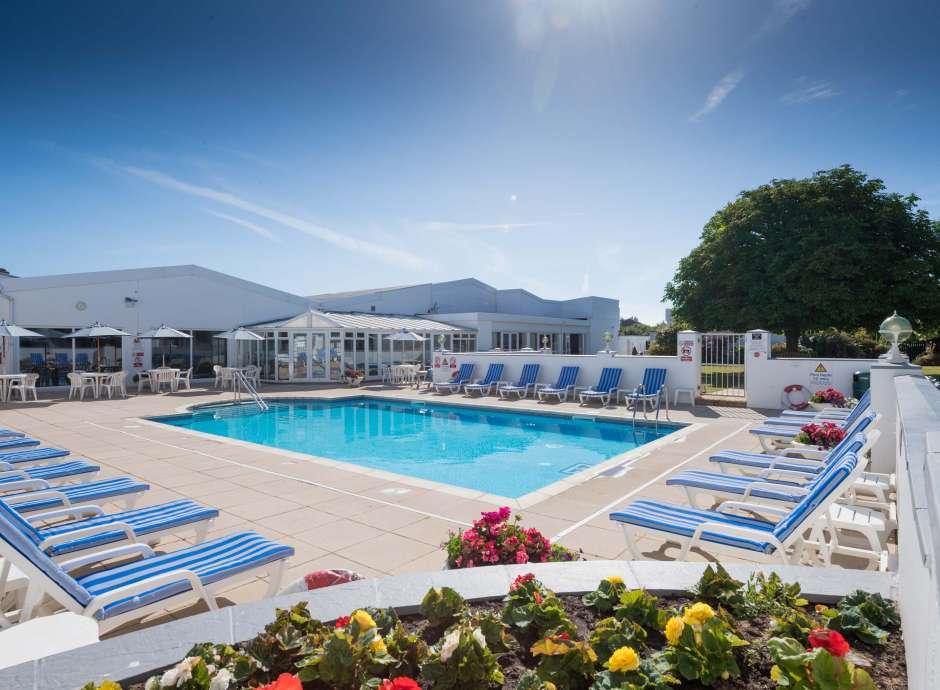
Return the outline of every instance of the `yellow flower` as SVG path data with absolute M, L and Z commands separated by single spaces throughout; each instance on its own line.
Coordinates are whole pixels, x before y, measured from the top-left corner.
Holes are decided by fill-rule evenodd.
M 624 582 L 622 577 L 618 576 L 611 576 L 606 578 L 607 582 L 613 585 L 622 585 Z
M 556 686 L 553 683 L 546 681 L 543 684 L 543 686 L 544 690 L 556 690 Z
M 607 663 L 608 669 L 613 672 L 622 672 L 633 671 L 639 668 L 639 658 L 635 650 L 630 647 L 625 646 L 618 649 L 614 652 Z
M 706 603 L 698 602 L 686 608 L 684 613 L 683 620 L 686 624 L 695 625 L 702 625 L 709 619 L 715 616 L 714 610 Z
M 817 614 L 823 614 L 828 608 L 826 605 L 820 604 L 815 605 L 815 610 Z
M 669 643 L 673 645 L 678 644 L 679 639 L 685 627 L 684 621 L 679 616 L 674 616 L 667 621 L 665 628 L 665 635 Z
M 376 627 L 376 624 L 372 617 L 365 611 L 360 609 L 355 612 L 352 616 L 352 619 L 358 624 L 360 631 L 365 631 Z
M 370 650 L 377 653 L 383 653 L 387 652 L 387 648 L 385 643 L 381 635 L 377 635 L 369 644 Z
M 778 682 L 782 675 L 780 668 L 775 664 L 771 669 L 770 674 L 771 681 Z

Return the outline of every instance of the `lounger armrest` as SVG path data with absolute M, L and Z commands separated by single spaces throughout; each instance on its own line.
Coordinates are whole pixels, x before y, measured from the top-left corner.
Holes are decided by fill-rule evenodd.
M 185 569 L 180 569 L 151 577 L 110 591 L 105 594 L 94 597 L 85 610 L 85 615 L 93 615 L 99 610 L 112 602 L 121 600 L 138 593 L 143 592 L 183 579 L 188 580 L 193 591 L 205 600 L 209 601 L 208 596 L 199 577 L 195 572 Z
M 0 483 L 0 491 L 6 492 L 15 490 L 24 491 L 32 491 L 45 489 L 49 489 L 49 484 L 43 480 L 30 478 L 12 482 Z M 8 502 L 12 501 L 15 497 L 5 497 L 3 498 Z
M 766 531 L 739 526 L 721 522 L 703 522 L 696 527 L 691 537 L 690 544 L 690 548 L 697 543 L 702 541 L 702 533 L 706 531 L 769 542 L 777 549 L 782 550 L 784 547 L 772 534 Z
M 49 489 L 50 490 L 32 491 L 23 494 L 19 494 L 12 496 L 5 496 L 3 499 L 7 504 L 14 507 L 18 504 L 28 502 L 35 500 L 42 500 L 50 498 L 59 499 L 66 508 L 72 505 L 67 495 L 60 491 Z
M 59 563 L 60 567 L 67 572 L 95 563 L 115 558 L 120 558 L 128 555 L 139 554 L 144 559 L 153 557 L 155 554 L 154 550 L 148 545 L 143 543 L 132 543 L 111 548 L 82 556 Z
M 807 456 L 801 459 L 824 461 L 830 452 L 830 451 L 814 449 L 800 448 L 787 448 L 781 450 L 779 454 L 780 455 L 788 457 L 797 456 Z
M 532 384 L 534 387 L 534 392 L 536 392 L 537 393 L 541 389 L 550 387 L 550 383 L 544 383 L 540 382 L 538 383 Z
M 789 477 L 795 479 L 800 479 L 811 480 L 816 478 L 818 474 L 814 472 L 793 470 L 770 468 L 761 470 L 759 474 L 760 477 L 765 479 L 768 478 L 772 475 L 785 477 Z
M 127 523 L 115 522 L 112 523 L 82 528 L 58 534 L 48 537 L 39 544 L 40 549 L 45 550 L 52 546 L 62 543 L 111 531 L 118 530 L 123 531 L 127 540 L 131 542 L 137 542 L 136 534 L 132 526 Z
M 26 479 L 30 478 L 29 474 L 26 470 L 20 469 L 15 469 L 7 463 L 0 463 L 0 479 L 3 479 L 15 477 Z
M 72 518 L 84 518 L 89 515 L 98 516 L 105 515 L 100 506 L 90 504 L 82 506 L 74 506 L 45 512 L 26 517 L 27 520 L 32 523 L 71 517 Z
M 12 464 L 5 462 L 0 462 L 0 477 L 7 472 L 14 470 L 14 466 Z
M 577 395 L 583 392 L 591 390 L 589 386 L 572 386 L 569 388 L 572 388 L 575 395 Z
M 768 468 L 772 469 L 776 469 L 779 464 L 796 465 L 800 465 L 805 466 L 809 472 L 809 470 L 818 469 L 824 466 L 824 462 L 818 461 L 811 459 L 791 457 L 777 457 L 769 463 Z
M 781 518 L 786 516 L 791 512 L 791 508 L 780 508 L 757 503 L 742 501 L 726 501 L 717 507 L 715 511 L 723 513 L 735 510 L 742 510 L 779 515 Z
M 782 486 L 773 482 L 757 482 L 750 483 L 744 493 L 743 498 L 747 501 L 755 490 L 762 490 L 779 491 L 783 490 L 797 494 L 804 495 L 810 490 L 802 487 Z

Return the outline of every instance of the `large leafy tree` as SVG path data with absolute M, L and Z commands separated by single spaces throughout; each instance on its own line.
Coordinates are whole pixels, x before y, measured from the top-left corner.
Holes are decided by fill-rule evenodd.
M 940 225 L 916 207 L 918 197 L 887 192 L 883 183 L 847 166 L 817 173 L 808 179 L 775 180 L 741 195 L 711 217 L 703 229 L 700 245 L 681 261 L 673 279 L 665 288 L 665 299 L 672 302 L 674 316 L 701 330 L 764 328 L 783 331 L 793 348 L 802 332 L 830 327 L 874 329 L 893 309 L 910 318 L 917 328 L 929 329 L 940 323 Z

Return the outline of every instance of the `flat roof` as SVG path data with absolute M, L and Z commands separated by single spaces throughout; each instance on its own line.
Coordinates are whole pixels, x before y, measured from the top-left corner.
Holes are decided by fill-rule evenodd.
M 439 332 L 443 333 L 454 332 L 471 332 L 475 329 L 457 326 L 443 322 L 415 316 L 351 312 L 334 312 L 311 310 L 288 319 L 251 325 L 253 329 L 305 328 L 346 329 L 381 331 L 402 331 Z

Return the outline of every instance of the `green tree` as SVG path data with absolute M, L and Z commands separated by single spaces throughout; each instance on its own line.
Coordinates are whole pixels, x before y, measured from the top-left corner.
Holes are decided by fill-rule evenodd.
M 636 316 L 620 320 L 619 335 L 632 335 L 641 336 L 646 335 L 655 330 L 654 327 L 648 325 L 641 322 Z
M 895 308 L 922 330 L 940 324 L 940 223 L 930 220 L 926 211 L 917 209 L 917 196 L 886 192 L 884 183 L 846 165 L 802 179 L 776 180 L 744 193 L 715 214 L 705 225 L 699 246 L 681 260 L 674 278 L 665 288 L 665 299 L 672 302 L 674 316 L 701 330 L 766 328 L 785 332 L 789 349 L 795 349 L 802 332 L 832 327 L 851 330 L 861 327 L 873 330 Z

